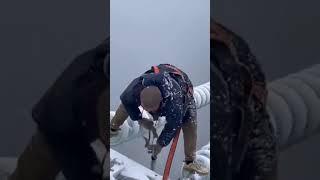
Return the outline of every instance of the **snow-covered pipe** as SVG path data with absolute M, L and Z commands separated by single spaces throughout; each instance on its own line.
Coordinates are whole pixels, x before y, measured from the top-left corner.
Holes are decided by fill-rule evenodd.
M 127 142 L 138 137 L 141 137 L 142 133 L 142 131 L 140 126 L 137 121 L 132 121 L 129 117 L 120 128 L 121 128 L 118 135 L 111 138 L 110 139 L 110 145 L 113 146 Z M 114 117 L 115 113 L 115 111 L 110 111 L 110 120 Z
M 135 138 L 140 137 L 144 134 L 144 130 L 139 125 L 137 121 L 132 121 L 129 117 L 120 128 L 121 128 L 121 130 L 118 135 L 110 139 L 110 145 L 113 146 L 121 144 L 125 142 L 127 142 Z M 196 105 L 198 109 L 209 104 L 210 102 L 210 82 L 207 82 L 194 88 L 194 94 Z M 142 116 L 150 119 L 152 116 L 145 111 L 140 111 L 143 112 Z M 110 122 L 114 115 L 115 115 L 115 111 L 110 111 Z M 163 120 L 160 124 L 163 125 L 158 127 L 160 128 L 164 125 L 164 121 Z
M 279 141 L 280 149 L 284 150 L 291 145 L 296 144 L 319 131 L 320 121 L 320 109 L 319 111 L 320 103 L 320 64 L 299 72 L 291 74 L 286 77 L 279 79 L 268 84 L 269 94 L 267 104 L 267 109 L 270 116 L 270 120 L 276 131 L 276 135 Z
M 205 83 L 194 88 L 194 95 L 193 93 L 195 100 L 197 109 L 199 109 L 209 104 L 210 102 L 210 82 L 206 82 L 208 83 Z

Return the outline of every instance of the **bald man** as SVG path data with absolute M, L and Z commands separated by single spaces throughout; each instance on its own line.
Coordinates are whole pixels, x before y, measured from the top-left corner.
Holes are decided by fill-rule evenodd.
M 168 64 L 161 64 L 153 67 L 138 78 L 134 79 L 124 91 L 120 97 L 121 103 L 115 114 L 115 115 L 111 121 L 110 128 L 111 137 L 116 136 L 120 129 L 120 127 L 129 115 L 132 120 L 137 121 L 143 126 L 149 129 L 152 128 L 153 122 L 151 122 L 142 118 L 142 114 L 138 108 L 140 105 L 153 116 L 153 120 L 158 120 L 158 117 L 165 116 L 167 122 L 165 126 L 157 140 L 157 143 L 151 147 L 152 151 L 155 156 L 161 152 L 162 148 L 167 146 L 176 135 L 179 129 L 182 128 L 184 140 L 185 162 L 184 169 L 191 172 L 195 172 L 202 175 L 208 174 L 209 170 L 194 161 L 195 157 L 197 136 L 197 115 L 194 97 L 193 96 L 193 86 L 187 75 L 175 66 Z

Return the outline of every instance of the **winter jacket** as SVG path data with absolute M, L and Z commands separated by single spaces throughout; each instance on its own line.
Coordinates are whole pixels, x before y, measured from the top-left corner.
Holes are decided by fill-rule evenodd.
M 176 133 L 181 127 L 185 120 L 184 116 L 188 106 L 187 107 L 188 102 L 193 100 L 188 95 L 188 88 L 192 88 L 191 82 L 186 74 L 182 72 L 182 76 L 171 73 L 171 69 L 167 69 L 165 64 L 159 66 L 161 70 L 159 73 L 154 73 L 153 70 L 148 71 L 139 77 L 133 80 L 127 87 L 121 95 L 120 99 L 122 103 L 126 109 L 129 115 L 132 120 L 138 120 L 142 119 L 142 115 L 138 107 L 141 105 L 140 98 L 140 93 L 144 87 L 151 86 L 155 86 L 159 88 L 161 92 L 163 100 L 159 111 L 158 116 L 165 116 L 167 122 L 165 126 L 158 139 L 158 143 L 162 146 L 167 146 L 174 137 Z

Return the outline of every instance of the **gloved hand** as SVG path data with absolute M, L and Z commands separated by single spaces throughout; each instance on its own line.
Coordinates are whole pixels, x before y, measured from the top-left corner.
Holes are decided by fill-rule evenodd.
M 163 147 L 157 143 L 155 144 L 150 145 L 146 148 L 148 148 L 148 153 L 152 153 L 152 156 L 156 157 L 161 151 Z

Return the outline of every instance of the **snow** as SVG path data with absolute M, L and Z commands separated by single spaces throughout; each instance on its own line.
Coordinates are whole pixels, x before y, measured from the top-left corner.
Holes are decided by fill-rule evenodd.
M 144 180 L 162 180 L 162 176 L 151 170 L 147 168 L 132 160 L 112 149 L 110 149 L 111 164 L 110 171 L 110 179 L 118 180 L 123 179 Z

